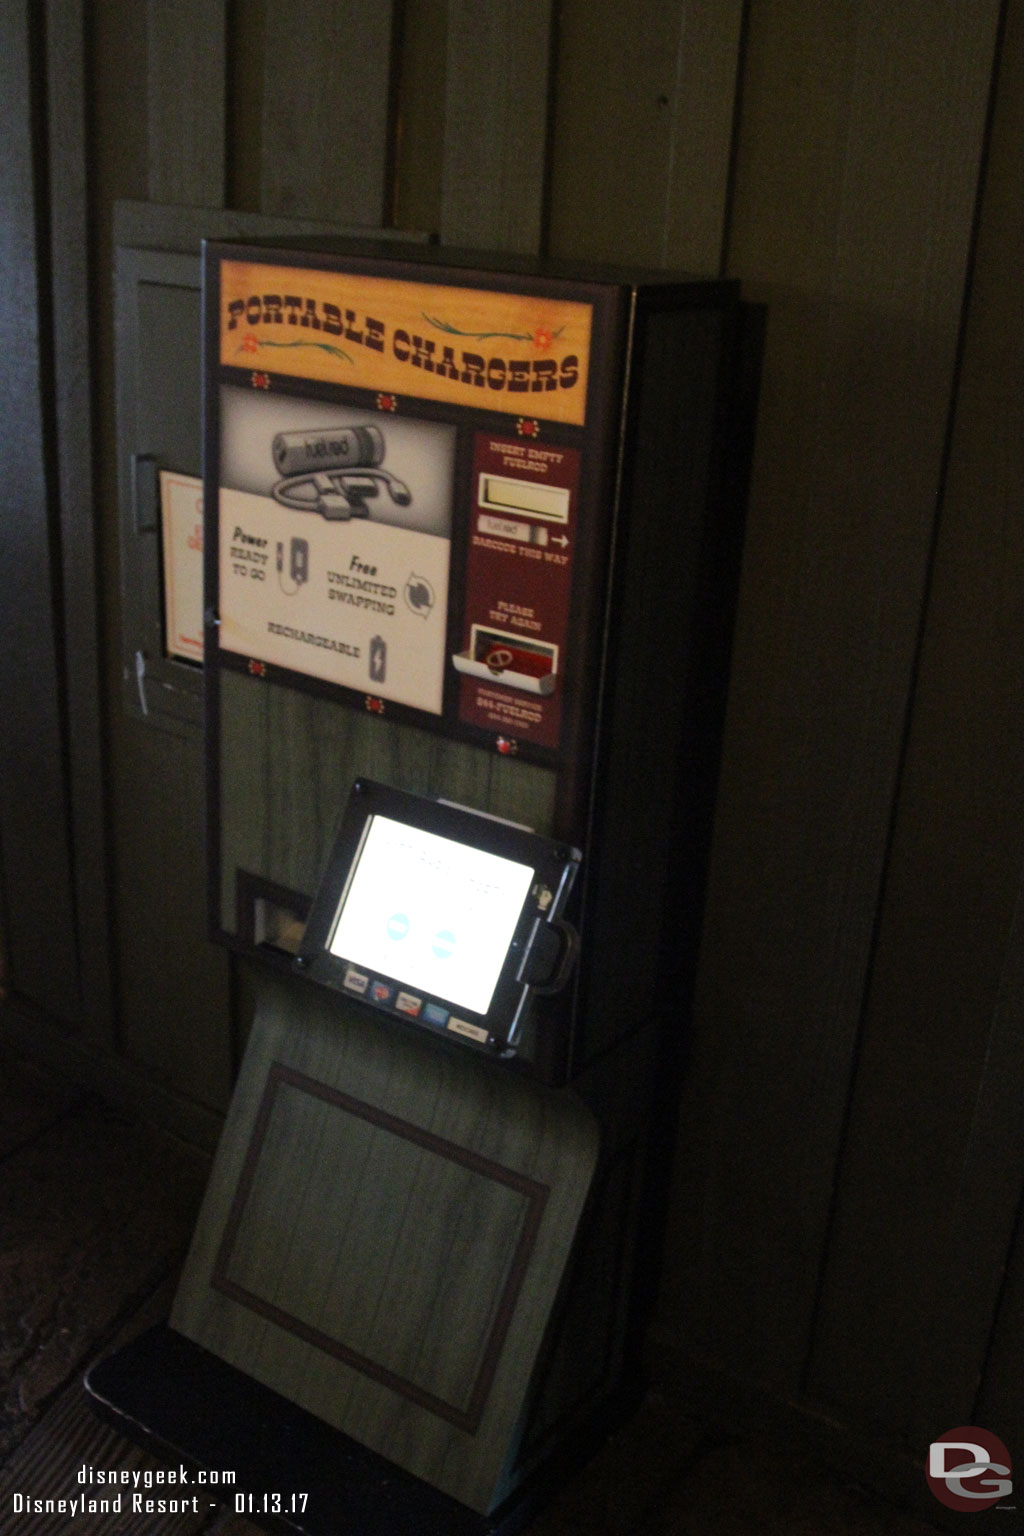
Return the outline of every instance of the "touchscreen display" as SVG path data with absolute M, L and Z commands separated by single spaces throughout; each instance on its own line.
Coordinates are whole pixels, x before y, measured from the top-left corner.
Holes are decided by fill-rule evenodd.
M 380 815 L 369 816 L 362 844 L 340 904 L 327 949 L 333 955 L 480 1014 L 486 1015 L 524 904 L 536 875 L 533 867 Z

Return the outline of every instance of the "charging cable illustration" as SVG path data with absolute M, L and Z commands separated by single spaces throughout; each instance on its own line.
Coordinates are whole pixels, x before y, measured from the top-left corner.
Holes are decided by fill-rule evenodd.
M 394 505 L 405 507 L 413 501 L 408 485 L 381 467 L 386 447 L 382 429 L 372 425 L 331 429 L 323 432 L 284 432 L 274 435 L 271 452 L 281 478 L 272 488 L 273 499 L 292 510 L 317 513 L 328 520 L 345 520 L 370 517 L 369 503 L 386 489 Z

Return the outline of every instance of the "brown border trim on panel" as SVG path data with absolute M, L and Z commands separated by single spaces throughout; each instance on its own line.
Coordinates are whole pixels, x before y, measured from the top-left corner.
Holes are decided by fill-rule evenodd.
M 227 1297 L 462 1430 L 474 1435 L 479 1427 L 490 1394 L 502 1350 L 534 1248 L 550 1187 L 385 1111 L 276 1062 L 270 1069 L 211 1278 L 211 1286 Z M 527 1201 L 524 1222 L 467 1405 L 451 1404 L 231 1280 L 228 1271 L 242 1217 L 254 1184 L 258 1162 L 280 1086 L 297 1089 L 519 1193 Z

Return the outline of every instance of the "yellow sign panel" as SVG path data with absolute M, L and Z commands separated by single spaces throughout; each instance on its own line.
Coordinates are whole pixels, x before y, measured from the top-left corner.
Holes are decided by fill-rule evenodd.
M 221 361 L 228 365 L 524 416 L 581 425 L 584 420 L 593 307 L 586 303 L 337 272 L 224 261 L 221 267 Z

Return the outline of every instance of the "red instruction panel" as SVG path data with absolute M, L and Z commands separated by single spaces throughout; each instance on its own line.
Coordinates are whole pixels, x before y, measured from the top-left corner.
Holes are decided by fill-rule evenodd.
M 567 650 L 580 462 L 577 449 L 479 433 L 475 437 L 464 617 L 461 650 L 452 659 L 461 676 L 459 719 L 464 723 L 553 749 L 559 746 L 564 678 L 573 661 Z

